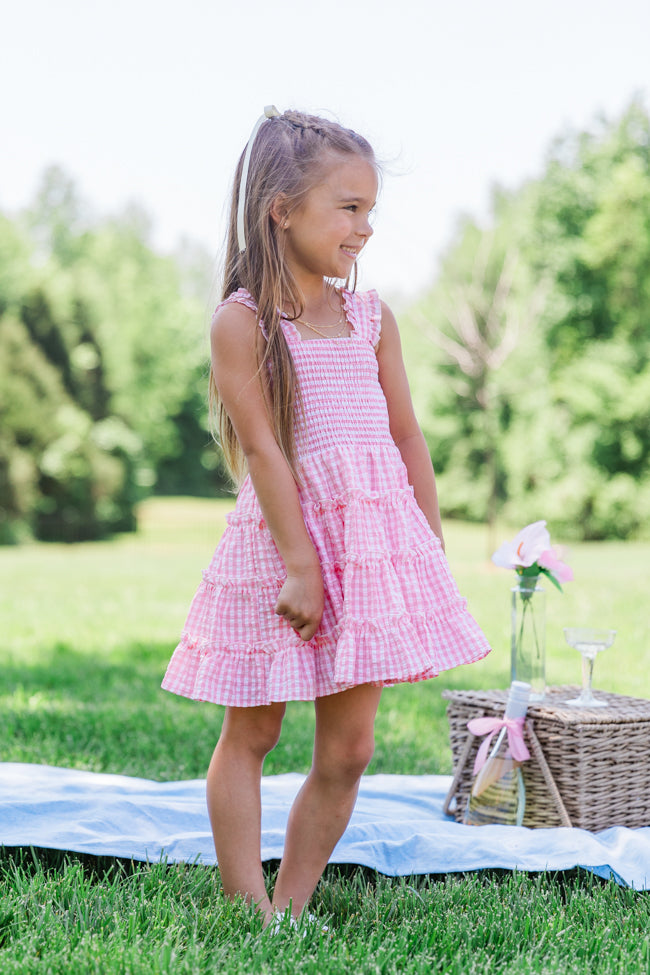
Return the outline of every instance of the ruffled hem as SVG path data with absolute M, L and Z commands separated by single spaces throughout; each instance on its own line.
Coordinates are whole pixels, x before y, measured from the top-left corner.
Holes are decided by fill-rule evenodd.
M 234 644 L 214 646 L 186 631 L 172 657 L 162 687 L 167 690 L 193 699 L 229 706 L 257 706 L 289 700 L 312 700 L 368 683 L 378 686 L 417 682 L 435 677 L 441 672 L 481 659 L 491 650 L 475 621 L 466 612 L 452 621 L 422 614 L 418 617 L 407 615 L 383 622 L 347 619 L 332 632 L 305 643 L 294 634 L 286 640 L 252 645 Z
M 228 517 L 228 527 L 192 603 L 181 642 L 171 661 L 163 687 L 184 696 L 232 706 L 255 706 L 283 700 L 311 700 L 367 683 L 383 686 L 432 678 L 440 672 L 484 657 L 491 649 L 457 589 L 440 544 L 417 505 L 408 482 L 376 476 L 370 464 L 363 489 L 357 484 L 332 496 L 301 496 L 306 523 L 321 562 L 326 602 L 319 630 L 307 644 L 273 611 L 287 572 L 250 486 L 241 492 L 236 511 Z M 327 482 L 335 459 L 323 455 L 314 483 Z M 334 475 L 339 480 L 347 459 L 338 455 Z

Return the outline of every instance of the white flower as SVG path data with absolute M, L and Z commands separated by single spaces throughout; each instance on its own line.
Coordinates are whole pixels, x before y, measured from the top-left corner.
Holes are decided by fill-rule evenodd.
M 551 548 L 550 536 L 546 528 L 546 521 L 538 521 L 527 526 L 519 532 L 513 540 L 502 544 L 492 557 L 492 561 L 499 567 L 514 569 L 521 567 L 528 567 L 534 564 L 542 554 Z

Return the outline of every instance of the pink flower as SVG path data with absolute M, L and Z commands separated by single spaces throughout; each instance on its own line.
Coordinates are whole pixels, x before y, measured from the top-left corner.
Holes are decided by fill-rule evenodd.
M 560 583 L 572 581 L 574 577 L 572 569 L 568 565 L 557 558 L 554 550 L 547 550 L 540 555 L 537 561 L 541 568 L 548 569 L 557 580 Z
M 561 583 L 573 580 L 573 573 L 570 567 L 559 559 L 557 553 L 551 547 L 550 536 L 546 528 L 546 521 L 538 521 L 527 526 L 519 532 L 513 540 L 503 543 L 493 555 L 492 560 L 497 566 L 516 570 L 521 575 L 531 576 L 537 571 L 545 575 L 561 590 Z

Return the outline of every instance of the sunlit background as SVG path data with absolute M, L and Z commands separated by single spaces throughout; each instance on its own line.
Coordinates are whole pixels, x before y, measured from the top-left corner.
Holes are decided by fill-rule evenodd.
M 650 5 L 647 0 L 522 2 L 334 0 L 330 3 L 194 0 L 23 0 L 5 10 L 0 27 L 0 393 L 0 474 L 0 542 L 28 538 L 81 540 L 135 527 L 137 505 L 147 494 L 212 496 L 226 488 L 227 476 L 209 435 L 206 396 L 207 325 L 214 303 L 231 181 L 237 159 L 266 103 L 329 115 L 370 139 L 385 170 L 373 237 L 361 260 L 359 288 L 375 287 L 397 312 L 415 405 L 436 469 L 444 517 L 515 527 L 543 517 L 563 538 L 629 538 L 650 533 L 650 443 L 648 439 L 648 215 L 650 211 Z
M 2 137 L 0 160 L 0 208 L 11 212 L 32 200 L 45 166 L 57 162 L 74 180 L 81 194 L 99 214 L 114 213 L 136 200 L 151 217 L 153 245 L 173 249 L 182 237 L 197 239 L 216 258 L 223 234 L 223 208 L 235 162 L 257 117 L 267 103 L 331 115 L 367 136 L 388 166 L 374 240 L 364 259 L 362 281 L 393 297 L 411 297 L 431 282 L 438 256 L 463 211 L 479 218 L 488 211 L 493 184 L 515 187 L 540 172 L 551 141 L 568 129 L 587 127 L 598 114 L 618 115 L 636 92 L 646 95 L 650 87 L 650 4 L 645 0 L 530 0 L 455 0 L 331 0 L 325 5 L 295 0 L 55 0 L 23 0 L 4 7 L 0 35 L 0 114 Z

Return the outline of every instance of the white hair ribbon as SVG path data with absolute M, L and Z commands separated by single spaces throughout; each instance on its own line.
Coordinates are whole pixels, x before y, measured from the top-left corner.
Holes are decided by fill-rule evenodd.
M 240 181 L 238 200 L 237 223 L 237 232 L 239 249 L 242 253 L 246 248 L 246 242 L 244 224 L 247 179 L 252 149 L 259 129 L 266 120 L 281 114 L 274 105 L 265 106 L 264 113 L 257 121 L 251 133 L 245 152 Z

